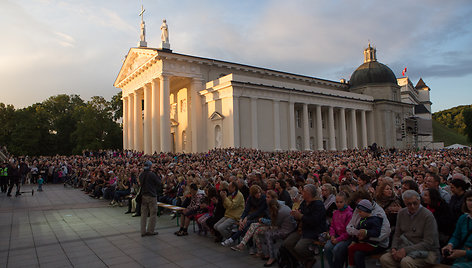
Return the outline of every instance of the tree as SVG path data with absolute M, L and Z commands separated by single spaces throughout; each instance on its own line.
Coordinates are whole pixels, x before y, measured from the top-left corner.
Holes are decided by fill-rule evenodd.
M 62 95 L 53 96 L 42 103 L 45 110 L 48 114 L 48 119 L 50 128 L 49 131 L 53 135 L 53 143 L 54 147 L 50 149 L 58 154 L 65 155 L 71 154 L 71 153 L 75 146 L 75 143 L 70 135 L 76 130 L 77 119 L 74 116 L 76 109 L 85 105 L 84 101 L 77 95 L 72 95 L 60 94 Z
M 103 97 L 94 96 L 85 106 L 78 107 L 76 111 L 77 121 L 77 125 L 76 130 L 71 134 L 76 143 L 73 152 L 76 153 L 80 153 L 85 149 L 91 150 L 110 149 L 115 149 L 122 148 L 122 132 L 121 128 L 113 119 L 113 109 L 111 103 L 106 101 Z
M 472 142 L 472 107 L 471 109 L 470 107 L 463 110 L 463 121 L 465 125 L 465 133 L 467 136 L 469 141 Z
M 113 113 L 113 119 L 116 121 L 123 117 L 123 106 L 122 95 L 122 91 L 120 91 L 112 97 L 111 102 L 111 106 Z
M 15 124 L 15 111 L 14 106 L 10 105 L 5 105 L 4 103 L 0 103 L 0 146 L 8 145 L 11 141 L 12 134 L 12 130 Z

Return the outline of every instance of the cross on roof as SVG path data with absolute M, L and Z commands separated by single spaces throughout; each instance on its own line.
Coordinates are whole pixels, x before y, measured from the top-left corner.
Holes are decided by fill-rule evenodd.
M 140 17 L 141 15 L 141 19 L 143 22 L 143 14 L 145 11 L 145 9 L 144 9 L 142 4 L 142 9 L 139 15 Z

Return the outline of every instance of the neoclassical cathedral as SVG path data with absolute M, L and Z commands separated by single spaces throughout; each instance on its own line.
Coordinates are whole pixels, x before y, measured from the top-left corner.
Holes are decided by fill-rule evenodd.
M 123 139 L 124 149 L 142 151 L 147 154 L 158 152 L 202 152 L 215 148 L 241 147 L 259 149 L 265 151 L 306 150 L 343 150 L 355 148 L 365 148 L 373 143 L 386 148 L 420 148 L 432 146 L 432 131 L 430 90 L 421 78 L 415 87 L 407 77 L 397 78 L 390 68 L 377 61 L 376 50 L 369 44 L 364 51 L 364 63 L 353 72 L 349 81 L 342 80 L 338 82 L 213 59 L 175 53 L 170 48 L 167 24 L 163 21 L 160 48 L 149 48 L 145 40 L 144 21 L 141 19 L 141 39 L 137 48 L 130 49 L 113 86 L 122 89 L 123 111 Z

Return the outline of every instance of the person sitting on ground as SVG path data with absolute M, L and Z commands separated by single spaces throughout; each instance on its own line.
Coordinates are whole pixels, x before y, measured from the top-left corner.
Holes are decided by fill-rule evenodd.
M 228 239 L 231 235 L 231 230 L 233 225 L 237 224 L 240 219 L 245 207 L 244 198 L 241 192 L 238 190 L 237 183 L 233 181 L 229 185 L 228 189 L 229 193 L 225 191 L 220 191 L 220 195 L 223 202 L 223 206 L 225 207 L 225 213 L 224 217 L 220 219 L 216 224 L 215 222 L 214 228 L 221 236 L 224 240 Z
M 397 221 L 391 248 L 391 251 L 381 256 L 380 261 L 383 268 L 400 267 L 425 267 L 428 265 L 436 263 L 439 245 L 437 225 L 433 213 L 421 205 L 420 196 L 416 191 L 408 190 L 402 194 L 402 199 L 407 207 L 402 209 L 398 212 Z
M 348 252 L 342 252 L 345 251 L 351 242 L 350 237 L 346 230 L 346 228 L 352 217 L 352 213 L 353 211 L 351 207 L 347 205 L 347 195 L 343 192 L 341 192 L 336 195 L 336 202 L 337 210 L 333 214 L 332 220 L 329 231 L 330 239 L 326 244 L 324 248 L 325 254 L 330 268 L 343 268 L 345 260 L 344 256 L 346 256 Z
M 469 191 L 464 194 L 463 209 L 464 214 L 460 216 L 457 222 L 455 230 L 448 244 L 444 247 L 442 249 L 443 256 L 447 259 L 454 259 L 453 268 L 462 268 L 471 267 L 472 261 L 472 191 Z
M 291 233 L 284 241 L 283 246 L 302 264 L 306 267 L 312 267 L 316 260 L 312 251 L 309 249 L 314 241 L 318 239 L 319 235 L 327 230 L 326 221 L 326 211 L 322 202 L 316 186 L 312 184 L 308 184 L 303 187 L 302 196 L 303 194 L 303 200 L 298 210 L 296 211 L 292 211 L 291 214 L 298 222 L 298 227 L 299 231 Z
M 184 236 L 188 235 L 188 227 L 190 223 L 191 220 L 199 213 L 201 201 L 203 197 L 201 194 L 198 194 L 198 188 L 196 184 L 192 183 L 189 187 L 190 195 L 190 200 L 189 204 L 182 212 L 182 218 L 180 222 L 180 230 L 174 233 L 175 235 L 180 236 Z
M 372 213 L 373 207 L 371 201 L 364 199 L 358 203 L 357 207 L 357 211 L 360 217 L 360 220 L 357 227 L 359 231 L 359 235 L 353 238 L 353 242 L 349 245 L 348 250 L 348 261 L 349 267 L 354 267 L 354 257 L 356 252 L 363 252 L 367 253 L 375 250 L 377 246 L 379 241 L 371 239 L 379 236 L 381 232 L 383 217 L 373 216 Z M 361 230 L 364 232 L 360 232 Z
M 238 224 L 238 231 L 230 236 L 231 237 L 221 243 L 224 246 L 232 246 L 235 240 L 245 233 L 252 223 L 258 222 L 258 220 L 266 215 L 267 205 L 265 196 L 262 192 L 261 186 L 256 185 L 251 185 L 249 192 L 249 196 L 246 202 L 245 207 Z

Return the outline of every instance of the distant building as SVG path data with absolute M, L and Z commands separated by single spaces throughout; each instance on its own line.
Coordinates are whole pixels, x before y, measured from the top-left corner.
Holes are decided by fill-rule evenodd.
M 170 45 L 166 40 L 166 47 L 161 49 L 142 47 L 130 49 L 114 84 L 123 94 L 123 140 L 125 149 L 144 151 L 147 155 L 156 152 L 202 152 L 214 148 L 238 147 L 255 148 L 266 151 L 283 150 L 343 150 L 355 148 L 365 148 L 375 142 L 377 146 L 403 148 L 430 147 L 432 139 L 431 122 L 431 103 L 429 97 L 429 89 L 421 79 L 415 88 L 407 77 L 397 79 L 391 69 L 377 61 L 375 48 L 368 46 L 364 51 L 364 63 L 353 72 L 349 82 L 338 82 L 224 61 L 174 53 L 170 49 Z

